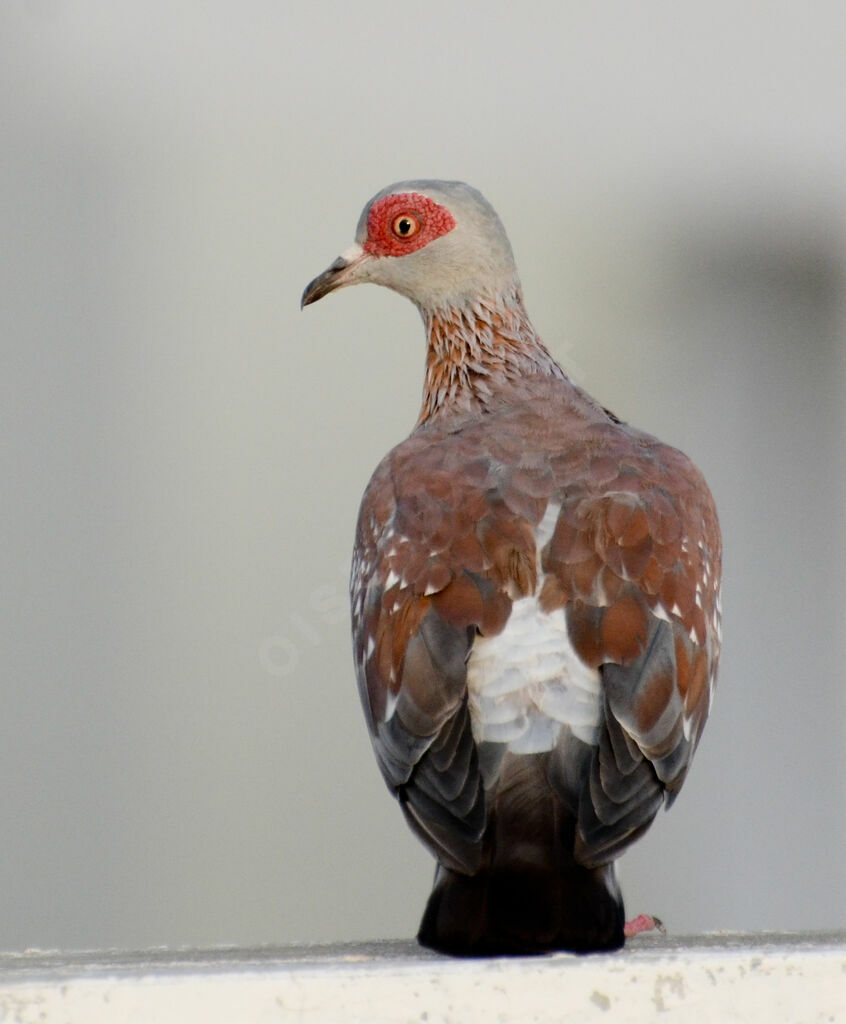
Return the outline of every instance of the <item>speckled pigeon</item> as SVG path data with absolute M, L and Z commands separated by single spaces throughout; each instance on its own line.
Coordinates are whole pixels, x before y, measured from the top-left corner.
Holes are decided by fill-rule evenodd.
M 621 421 L 568 378 L 529 322 L 508 238 L 494 209 L 476 190 L 461 182 L 418 180 L 391 184 L 365 205 L 353 245 L 304 290 L 303 306 L 347 285 L 373 281 L 412 299 L 422 315 L 426 336 L 426 367 L 422 406 L 415 428 L 378 466 L 362 499 L 350 578 L 354 655 L 359 688 L 378 764 L 409 824 L 437 859 L 436 879 L 417 935 L 422 945 L 460 956 L 617 949 L 624 942 L 624 910 L 613 861 L 648 828 L 659 808 L 672 802 L 684 780 L 709 711 L 720 649 L 721 538 L 713 499 L 700 472 L 685 455 Z

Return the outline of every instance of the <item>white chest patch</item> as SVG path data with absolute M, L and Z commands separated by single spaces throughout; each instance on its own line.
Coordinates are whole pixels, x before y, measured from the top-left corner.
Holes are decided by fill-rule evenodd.
M 584 664 L 573 649 L 567 630 L 565 615 L 561 608 L 547 614 L 539 607 L 537 593 L 513 602 L 511 614 L 504 630 L 492 638 L 476 637 L 467 668 L 469 706 L 475 741 L 505 742 L 513 753 L 535 753 L 550 750 L 558 740 L 562 727 L 567 726 L 575 736 L 587 743 L 595 743 L 600 719 L 600 680 L 598 671 Z M 538 529 L 538 550 L 546 543 L 557 519 L 558 507 L 551 505 Z

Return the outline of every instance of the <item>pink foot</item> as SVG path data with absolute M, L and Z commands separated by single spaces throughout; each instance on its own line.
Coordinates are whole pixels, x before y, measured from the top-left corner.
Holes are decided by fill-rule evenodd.
M 662 934 L 666 934 L 666 930 L 660 919 L 646 914 L 641 914 L 630 921 L 625 922 L 624 929 L 624 934 L 626 938 L 630 938 L 644 932 L 656 930 Z

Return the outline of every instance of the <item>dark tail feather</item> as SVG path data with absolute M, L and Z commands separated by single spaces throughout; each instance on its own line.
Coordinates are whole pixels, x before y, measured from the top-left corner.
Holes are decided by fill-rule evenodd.
M 505 762 L 488 820 L 481 870 L 470 876 L 439 866 L 418 936 L 422 945 L 455 955 L 523 955 L 560 950 L 583 952 L 619 949 L 624 943 L 624 913 L 622 897 L 615 876 L 613 862 L 590 868 L 576 862 L 574 855 L 576 832 L 574 808 L 564 806 L 546 781 L 548 767 L 543 756 L 523 757 Z
M 439 866 L 434 887 L 427 904 L 418 935 L 421 944 L 438 951 L 459 956 L 522 955 L 562 950 L 583 953 L 621 948 L 624 942 L 624 908 L 612 865 L 591 869 L 570 862 L 553 873 L 542 871 L 497 869 L 496 865 L 473 876 L 467 876 Z
M 505 756 L 496 791 L 491 796 L 480 870 L 471 876 L 439 865 L 418 935 L 420 944 L 448 954 L 467 956 L 536 954 L 558 950 L 582 953 L 618 949 L 624 944 L 624 913 L 622 897 L 615 876 L 613 862 L 590 868 L 575 861 L 576 807 L 563 804 L 558 794 L 568 788 L 550 786 L 548 756 Z

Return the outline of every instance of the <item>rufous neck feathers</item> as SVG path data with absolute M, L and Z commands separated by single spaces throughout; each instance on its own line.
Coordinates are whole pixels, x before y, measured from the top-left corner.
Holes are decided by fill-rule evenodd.
M 538 374 L 565 378 L 564 372 L 551 355 L 531 323 L 524 307 L 520 288 L 516 287 L 510 294 L 493 299 L 482 298 L 465 306 L 434 310 L 420 308 L 427 334 L 426 371 L 422 404 L 418 426 L 443 415 L 461 415 L 482 413 L 503 386 L 532 374 Z

